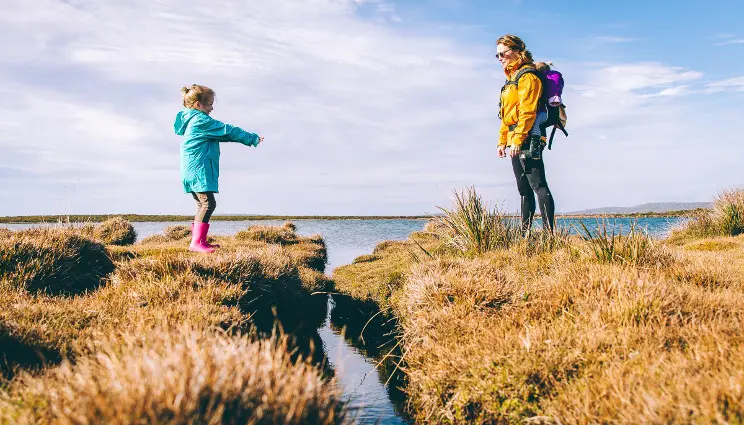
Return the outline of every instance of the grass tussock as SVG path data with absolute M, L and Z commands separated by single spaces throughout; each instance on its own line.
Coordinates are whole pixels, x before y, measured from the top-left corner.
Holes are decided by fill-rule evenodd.
M 427 257 L 441 245 L 439 238 L 427 232 L 415 232 L 405 241 L 383 241 L 374 248 L 374 254 L 356 260 L 351 264 L 334 269 L 333 276 L 334 285 L 337 290 L 361 302 L 370 301 L 376 303 L 383 309 L 390 307 L 390 297 L 400 288 L 411 265 Z
M 245 230 L 238 232 L 235 237 L 240 240 L 251 240 L 274 244 L 287 245 L 297 243 L 297 236 L 292 227 L 288 226 L 277 227 L 254 225 L 255 226 L 250 226 Z
M 697 241 L 689 244 L 685 246 L 686 249 L 696 251 L 725 251 L 735 249 L 739 245 L 736 243 L 728 240 L 714 239 L 706 239 L 708 240 Z
M 375 261 L 380 259 L 380 257 L 374 254 L 367 254 L 356 257 L 352 262 L 352 264 L 362 263 Z
M 108 336 L 80 355 L 75 363 L 66 362 L 40 376 L 24 375 L 16 379 L 9 392 L 0 399 L 0 412 L 6 421 L 19 424 L 171 424 L 316 424 L 339 424 L 347 422 L 339 391 L 332 381 L 323 380 L 318 369 L 302 359 L 294 360 L 290 354 L 285 337 L 259 341 L 245 337 L 228 335 L 214 329 L 184 326 L 173 329 L 157 329 L 150 335 L 129 334 Z
M 104 246 L 96 241 L 83 237 L 75 230 L 64 228 L 40 228 L 14 232 L 7 238 L 0 239 L 0 279 L 5 280 L 12 286 L 31 292 L 43 292 L 54 295 L 67 294 L 77 294 L 97 288 L 105 277 L 114 270 L 114 265 Z
M 568 229 L 556 229 L 555 233 L 541 229 L 532 229 L 527 232 L 523 232 L 519 221 L 496 208 L 490 208 L 475 191 L 472 187 L 460 193 L 455 192 L 453 209 L 440 208 L 444 214 L 429 221 L 423 231 L 437 237 L 442 244 L 432 252 L 447 254 L 445 251 L 467 257 L 481 255 L 487 252 L 502 249 L 511 249 L 518 250 L 528 255 L 538 255 L 544 252 L 549 252 L 566 246 L 569 239 Z
M 624 234 L 620 231 L 616 232 L 614 228 L 610 231 L 607 230 L 607 223 L 603 220 L 595 230 L 590 230 L 584 222 L 580 222 L 582 237 L 586 243 L 583 246 L 590 257 L 600 263 L 610 264 L 614 263 L 639 267 L 667 267 L 673 264 L 675 259 L 669 250 L 663 247 L 662 243 L 655 240 L 646 233 L 640 230 L 633 224 L 628 232 Z
M 744 189 L 740 188 L 722 192 L 714 200 L 712 209 L 697 211 L 688 217 L 688 221 L 681 227 L 672 231 L 670 238 L 671 242 L 683 243 L 692 239 L 720 236 L 734 236 L 744 233 Z
M 298 237 L 297 243 L 284 246 L 287 251 L 293 257 L 297 264 L 320 272 L 324 271 L 328 261 L 327 248 L 324 241 L 320 235 L 315 235 L 305 238 Z
M 191 236 L 191 230 L 190 226 L 180 225 L 167 226 L 164 232 L 165 237 L 169 240 L 178 240 L 192 237 Z
M 318 307 L 313 293 L 329 290 L 330 282 L 322 276 L 322 272 L 304 266 L 305 263 L 321 263 L 325 258 L 325 252 L 311 251 L 319 257 L 311 257 L 310 248 L 292 251 L 281 246 L 262 244 L 245 250 L 239 245 L 231 252 L 229 244 L 223 244 L 228 251 L 219 250 L 208 256 L 183 253 L 178 254 L 150 255 L 123 263 L 118 267 L 117 274 L 123 281 L 131 280 L 141 275 L 154 280 L 161 280 L 170 276 L 186 276 L 198 282 L 214 281 L 239 287 L 242 292 L 235 302 L 243 312 L 251 315 L 251 322 L 260 330 L 270 332 L 277 317 L 286 329 L 293 329 L 302 323 L 318 325 L 325 316 L 325 303 Z
M 521 238 L 522 234 L 520 224 L 503 213 L 497 208 L 490 209 L 472 187 L 461 193 L 455 192 L 454 201 L 454 207 L 450 209 L 439 207 L 444 214 L 440 217 L 435 218 L 431 228 L 439 235 L 446 246 L 465 254 L 479 254 L 499 248 L 508 248 Z
M 172 225 L 165 228 L 162 234 L 155 234 L 144 238 L 137 243 L 143 245 L 163 244 L 168 242 L 185 240 L 192 236 L 191 226 L 179 225 Z
M 121 217 L 113 217 L 101 223 L 94 228 L 94 237 L 107 245 L 130 245 L 134 243 L 136 239 L 136 232 L 131 224 Z

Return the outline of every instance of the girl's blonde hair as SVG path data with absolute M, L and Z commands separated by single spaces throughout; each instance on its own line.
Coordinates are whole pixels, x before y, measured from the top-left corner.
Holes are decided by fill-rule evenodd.
M 496 45 L 501 44 L 514 51 L 518 56 L 520 63 L 525 64 L 531 64 L 534 62 L 532 54 L 526 47 L 525 43 L 518 37 L 514 35 L 510 34 L 506 34 L 498 39 Z
M 550 62 L 535 62 L 534 64 L 536 69 L 541 72 L 546 72 L 551 70 L 554 63 Z
M 193 108 L 196 102 L 199 102 L 203 104 L 208 103 L 214 99 L 215 93 L 213 90 L 205 86 L 194 84 L 189 87 L 185 86 L 181 88 L 183 104 L 186 108 Z

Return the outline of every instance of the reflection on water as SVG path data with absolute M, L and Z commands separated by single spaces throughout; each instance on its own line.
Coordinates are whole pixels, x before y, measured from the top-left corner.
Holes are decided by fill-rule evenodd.
M 366 424 L 407 424 L 399 412 L 402 405 L 402 395 L 398 390 L 397 397 L 393 395 L 398 407 L 391 402 L 391 393 L 396 394 L 395 385 L 391 383 L 386 385 L 390 377 L 389 373 L 385 374 L 372 356 L 363 349 L 351 343 L 350 339 L 344 335 L 344 329 L 333 325 L 329 319 L 324 327 L 319 330 L 320 337 L 323 341 L 328 361 L 334 366 L 337 378 L 341 385 L 344 392 L 350 400 L 350 404 L 359 423 Z

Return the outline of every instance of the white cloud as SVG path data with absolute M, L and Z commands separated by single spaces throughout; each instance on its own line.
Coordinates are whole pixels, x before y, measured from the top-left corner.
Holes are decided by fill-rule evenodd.
M 717 93 L 727 91 L 736 91 L 740 92 L 744 91 L 744 76 L 732 78 L 711 83 L 708 84 L 707 88 L 707 92 L 712 93 Z
M 702 73 L 677 67 L 671 67 L 658 63 L 636 63 L 605 66 L 601 68 L 601 72 L 596 73 L 588 79 L 588 85 L 595 90 L 614 92 L 627 92 L 638 91 L 651 88 L 665 87 L 698 79 L 702 77 Z
M 729 46 L 733 44 L 744 44 L 744 38 L 738 37 L 732 34 L 722 34 L 714 39 L 723 40 L 716 43 L 716 46 Z
M 1 215 L 48 213 L 60 205 L 59 185 L 77 183 L 74 208 L 83 213 L 123 211 L 163 213 L 191 212 L 191 199 L 181 194 L 178 173 L 178 138 L 172 134 L 172 119 L 179 107 L 179 87 L 193 83 L 210 85 L 218 92 L 214 117 L 266 135 L 266 143 L 256 149 L 224 144 L 218 213 L 375 214 L 414 214 L 448 204 L 451 190 L 475 183 L 489 199 L 515 201 L 516 191 L 509 161 L 496 159 L 498 93 L 504 77 L 492 57 L 482 53 L 492 47 L 463 42 L 431 28 L 399 30 L 389 22 L 408 22 L 390 4 L 379 1 L 341 0 L 286 0 L 207 3 L 194 0 L 135 0 L 126 2 L 10 0 L 0 18 L 0 37 L 14 42 L 0 45 L 0 75 L 7 83 L 0 96 L 15 99 L 0 105 L 0 143 L 5 152 L 0 165 L 29 178 L 13 187 L 16 196 L 28 195 L 28 202 L 4 208 Z M 645 153 L 665 148 L 669 137 L 679 144 L 674 156 L 684 162 L 700 138 L 689 115 L 698 105 L 684 102 L 686 86 L 702 78 L 701 73 L 659 63 L 591 64 L 565 61 L 570 139 L 559 139 L 549 157 L 549 176 L 561 210 L 656 200 L 669 192 L 670 181 L 705 181 L 706 167 L 684 174 L 659 175 Z M 627 181 L 656 183 L 633 191 L 622 190 Z M 698 199 L 711 185 L 677 193 Z M 728 128 L 705 129 L 706 138 Z M 622 173 L 618 170 L 640 164 L 638 171 Z M 379 16 L 360 18 L 359 9 Z

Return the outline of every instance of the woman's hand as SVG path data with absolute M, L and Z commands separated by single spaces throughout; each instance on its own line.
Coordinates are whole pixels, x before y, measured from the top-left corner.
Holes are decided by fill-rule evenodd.
M 506 147 L 504 146 L 499 146 L 498 149 L 498 157 L 501 158 L 505 157 L 506 155 Z
M 263 136 L 259 136 L 259 138 L 258 142 L 261 143 L 264 141 L 264 137 Z
M 513 146 L 511 147 L 510 148 L 510 155 L 513 159 L 513 157 L 517 157 L 520 153 L 520 147 L 518 146 Z

